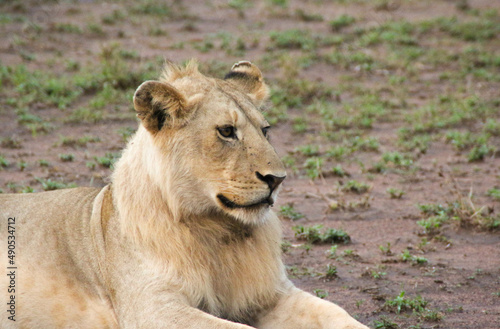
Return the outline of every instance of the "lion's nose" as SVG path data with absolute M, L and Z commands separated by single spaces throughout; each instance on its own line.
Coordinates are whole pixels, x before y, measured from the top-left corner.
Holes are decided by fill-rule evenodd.
M 286 175 L 281 177 L 270 174 L 265 175 L 265 176 L 261 174 L 258 172 L 256 172 L 257 177 L 261 180 L 265 182 L 269 187 L 272 193 L 283 181 L 286 177 Z

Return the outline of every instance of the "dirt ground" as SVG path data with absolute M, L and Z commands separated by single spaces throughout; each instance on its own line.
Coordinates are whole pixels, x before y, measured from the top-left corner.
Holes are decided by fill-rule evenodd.
M 180 63 L 194 57 L 204 71 L 221 78 L 237 60 L 248 59 L 260 66 L 273 92 L 267 115 L 272 123 L 271 141 L 286 163 L 289 173 L 275 208 L 282 218 L 284 233 L 284 260 L 296 286 L 335 302 L 371 328 L 500 328 L 500 34 L 499 1 L 366 1 L 174 1 L 145 0 L 135 1 L 0 1 L 0 190 L 4 193 L 39 192 L 45 189 L 79 186 L 105 186 L 113 163 L 137 124 L 131 101 L 134 89 L 144 80 L 158 78 L 164 58 Z M 306 241 L 293 227 L 315 227 L 342 229 L 350 236 L 350 243 Z

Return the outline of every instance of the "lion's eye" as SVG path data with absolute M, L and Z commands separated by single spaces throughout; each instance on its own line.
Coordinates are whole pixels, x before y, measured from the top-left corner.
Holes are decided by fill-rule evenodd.
M 267 138 L 268 136 L 268 132 L 270 128 L 270 126 L 266 126 L 268 127 L 263 127 L 262 130 L 263 135 Z
M 220 135 L 225 138 L 236 138 L 235 129 L 233 126 L 226 126 L 222 127 L 218 127 L 217 129 Z

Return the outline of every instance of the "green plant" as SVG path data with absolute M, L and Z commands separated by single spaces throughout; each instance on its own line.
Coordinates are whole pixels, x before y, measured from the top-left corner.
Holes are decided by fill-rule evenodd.
M 314 179 L 321 177 L 322 173 L 322 167 L 324 160 L 323 158 L 319 157 L 313 157 L 307 159 L 304 164 L 305 170 L 306 170 L 306 174 L 309 178 Z
M 418 249 L 423 250 L 424 250 L 425 246 L 427 246 L 429 244 L 429 240 L 425 237 L 424 236 L 421 240 L 421 241 L 418 245 Z
M 328 263 L 327 268 L 325 275 L 325 279 L 330 280 L 335 278 L 339 276 L 338 275 L 337 267 L 330 264 L 329 265 Z
M 457 194 L 457 200 L 450 202 L 445 206 L 439 204 L 419 205 L 419 207 L 423 213 L 430 216 L 427 220 L 423 220 L 418 223 L 427 229 L 436 230 L 443 224 L 452 220 L 462 226 L 467 227 L 474 226 L 480 228 L 480 229 L 493 230 L 500 228 L 500 216 L 491 213 L 486 206 L 480 207 L 475 206 L 471 199 L 471 195 L 470 194 L 466 200 L 462 195 Z
M 96 163 L 91 161 L 87 161 L 86 163 L 86 167 L 91 170 L 94 170 L 95 169 L 97 165 Z
M 252 3 L 244 0 L 229 0 L 228 2 L 228 6 L 241 12 L 246 9 L 250 7 L 251 7 Z
M 25 170 L 27 166 L 27 162 L 23 160 L 21 160 L 18 162 L 18 166 L 20 170 L 20 171 L 24 171 L 24 168 Z
M 392 163 L 394 166 L 402 168 L 408 168 L 413 164 L 413 160 L 407 155 L 402 154 L 396 151 L 394 152 L 387 152 L 382 155 L 382 161 L 387 164 L 388 164 Z
M 383 276 L 388 275 L 386 274 L 388 273 L 379 271 L 371 270 L 371 276 L 375 279 L 381 279 Z
M 25 50 L 20 50 L 19 53 L 20 56 L 23 60 L 28 61 L 32 61 L 36 60 L 36 55 L 30 52 L 24 51 Z
M 70 116 L 68 120 L 70 122 L 76 122 L 74 123 L 85 122 L 94 123 L 98 122 L 102 120 L 104 115 L 102 111 L 100 111 L 86 107 L 81 107 L 77 109 L 70 115 Z
M 25 186 L 21 191 L 21 193 L 34 193 L 35 191 L 32 187 L 28 186 Z
M 368 192 L 371 188 L 371 185 L 367 184 L 368 183 L 359 182 L 355 180 L 349 180 L 348 182 L 340 186 L 340 190 L 344 191 L 345 192 L 351 192 L 355 193 L 360 194 Z
M 470 226 L 485 230 L 496 230 L 500 229 L 500 215 L 491 213 L 486 206 L 478 207 L 474 205 L 469 196 L 468 200 L 459 199 L 453 203 L 454 208 L 453 219 L 456 219 L 462 227 L 470 227 Z
M 437 24 L 440 29 L 448 33 L 452 36 L 467 41 L 482 41 L 491 39 L 495 37 L 498 33 L 500 29 L 496 23 L 492 20 L 486 19 L 464 22 L 461 22 L 455 17 L 450 18 L 441 18 L 437 19 Z
M 206 40 L 197 41 L 193 43 L 193 47 L 197 50 L 203 53 L 206 53 L 213 49 L 214 49 L 215 46 L 212 40 L 210 39 L 204 39 Z
M 343 230 L 341 229 L 328 228 L 322 235 L 320 240 L 324 243 L 342 243 L 346 244 L 350 242 L 351 240 L 350 236 Z
M 291 155 L 286 155 L 280 159 L 282 160 L 282 161 L 286 168 L 288 168 L 292 169 L 293 172 L 297 171 L 297 169 L 295 165 L 296 163 L 296 159 Z
M 151 15 L 165 17 L 170 17 L 172 13 L 171 8 L 168 4 L 160 0 L 142 0 L 135 2 L 138 4 L 130 8 L 131 12 L 136 14 Z
M 15 91 L 18 96 L 16 103 L 21 106 L 35 102 L 40 102 L 44 104 L 53 104 L 62 109 L 66 108 L 70 103 L 80 95 L 82 91 L 78 88 L 75 88 L 66 76 L 59 77 L 36 70 L 30 71 L 24 66 L 21 65 L 14 68 L 13 74 L 10 78 L 11 82 L 17 86 Z M 20 119 L 26 123 L 42 122 L 42 120 L 33 116 L 27 120 Z M 23 111 L 23 114 L 30 114 Z
M 301 117 L 296 117 L 298 118 L 294 118 L 292 127 L 294 132 L 299 133 L 304 133 L 307 131 L 308 127 L 307 121 L 306 119 Z
M 0 138 L 0 146 L 6 148 L 13 149 L 17 149 L 21 148 L 21 142 L 18 138 L 14 137 L 7 137 L 3 138 Z
M 374 328 L 377 329 L 396 329 L 401 328 L 397 324 L 385 316 L 381 316 L 379 320 L 375 320 L 374 323 Z
M 306 227 L 301 225 L 300 225 L 292 227 L 293 228 L 291 229 L 295 231 L 295 237 L 300 240 L 305 240 L 309 243 L 313 244 L 316 243 L 320 243 L 322 242 L 320 230 L 322 229 L 322 225 L 315 225 L 310 227 Z
M 9 162 L 8 161 L 4 156 L 0 155 L 0 169 L 4 168 L 9 166 Z
M 314 277 L 322 275 L 320 274 L 322 273 L 315 272 L 313 269 L 305 267 L 290 266 L 286 266 L 287 271 L 290 277 L 296 277 L 309 276 Z
M 95 136 L 83 136 L 78 138 L 61 136 L 57 145 L 71 147 L 79 146 L 80 147 L 84 147 L 89 143 L 94 143 L 99 142 L 101 141 L 99 137 Z
M 386 191 L 390 196 L 391 199 L 401 199 L 405 193 L 404 191 L 396 188 L 388 188 Z
M 441 215 L 448 214 L 452 211 L 452 207 L 447 207 L 440 204 L 418 204 L 417 206 L 422 213 L 428 215 Z
M 127 142 L 134 133 L 135 133 L 136 129 L 131 127 L 123 127 L 119 129 L 118 130 L 118 134 L 122 137 L 122 141 Z
M 58 155 L 60 160 L 64 162 L 70 162 L 74 160 L 75 158 L 74 154 L 60 154 Z
M 350 249 L 345 249 L 343 252 L 343 256 L 348 257 L 353 257 L 357 256 L 357 255 L 354 250 Z
M 355 18 L 349 15 L 345 14 L 342 15 L 335 19 L 330 21 L 329 24 L 332 30 L 332 31 L 337 32 L 346 27 L 353 24 L 356 20 Z
M 112 168 L 113 165 L 120 156 L 120 154 L 114 153 L 106 153 L 105 156 L 101 157 L 94 157 L 95 160 L 100 166 L 108 168 Z
M 361 51 L 347 52 L 347 53 L 339 50 L 335 50 L 323 56 L 325 62 L 337 66 L 339 66 L 345 69 L 348 69 L 356 66 L 360 69 L 367 72 L 372 71 L 376 63 L 373 57 Z M 347 124 L 341 125 L 341 121 L 337 121 L 337 125 L 347 127 L 355 123 L 351 120 L 346 122 Z
M 36 178 L 42 186 L 43 190 L 46 191 L 61 189 L 67 188 L 76 187 L 76 184 L 73 183 L 67 184 L 61 181 L 52 181 L 49 177 L 49 179 Z
M 312 245 L 308 243 L 306 243 L 302 245 L 301 244 L 300 248 L 304 249 L 306 253 L 307 255 L 312 248 Z
M 337 160 L 342 160 L 342 158 L 346 155 L 351 153 L 351 151 L 347 148 L 344 146 L 335 146 L 331 148 L 326 152 L 326 154 L 327 156 L 335 158 Z
M 476 146 L 474 147 L 467 156 L 468 161 L 471 162 L 483 161 L 486 156 L 492 153 L 493 153 L 493 148 L 487 145 L 483 144 L 484 145 Z
M 342 198 L 339 200 L 330 200 L 328 207 L 328 211 L 335 211 L 340 209 L 350 211 L 354 211 L 355 209 L 364 208 L 370 208 L 370 203 L 371 197 L 368 195 L 366 195 L 360 198 L 360 199 L 347 202 Z
M 72 59 L 68 59 L 65 64 L 65 66 L 66 70 L 71 71 L 76 71 L 80 70 L 80 63 L 77 61 Z
M 56 23 L 53 28 L 54 28 L 55 31 L 59 32 L 70 33 L 81 34 L 82 32 L 81 28 L 77 25 L 69 23 Z
M 113 25 L 118 21 L 124 20 L 123 19 L 127 16 L 120 10 L 115 9 L 111 14 L 104 16 L 103 16 L 101 20 L 103 24 L 112 25 Z
M 379 248 L 383 255 L 390 256 L 394 255 L 391 249 L 391 244 L 392 243 L 388 242 L 387 243 L 385 246 L 381 245 L 380 244 Z
M 343 168 L 340 164 L 332 168 L 332 171 L 333 175 L 340 177 L 342 177 L 349 176 L 349 175 Z
M 272 48 L 289 49 L 296 49 L 309 50 L 313 49 L 317 44 L 317 40 L 308 30 L 298 29 L 290 29 L 292 30 L 278 31 L 271 31 L 269 34 Z
M 376 152 L 379 150 L 380 144 L 377 138 L 373 137 L 365 138 L 363 138 L 359 136 L 355 136 L 355 137 L 349 140 L 351 150 L 353 151 L 357 151 L 359 150 L 369 152 Z
M 425 321 L 436 322 L 441 321 L 443 317 L 443 315 L 440 311 L 433 309 L 434 310 L 428 309 L 426 308 L 425 310 L 421 312 L 419 316 Z
M 293 204 L 287 204 L 280 207 L 280 214 L 285 218 L 292 220 L 298 220 L 305 217 L 304 216 L 304 215 L 294 209 Z
M 299 152 L 301 154 L 305 156 L 315 156 L 319 155 L 319 146 L 317 145 L 302 145 L 304 146 L 299 146 L 294 149 L 295 152 Z
M 328 292 L 322 289 L 316 289 L 312 291 L 316 294 L 316 296 L 322 299 L 326 298 L 328 296 Z
M 427 258 L 415 256 L 411 255 L 408 249 L 405 249 L 401 254 L 401 260 L 404 262 L 411 262 L 414 264 L 424 264 L 428 262 Z
M 106 34 L 102 26 L 99 24 L 91 22 L 86 25 L 86 28 L 89 32 L 90 33 L 95 35 L 102 36 Z
M 38 162 L 40 167 L 46 167 L 50 166 L 50 165 L 49 161 L 44 159 L 40 159 Z
M 32 114 L 28 112 L 22 111 L 18 111 L 18 120 L 17 120 L 19 124 L 28 124 L 42 122 L 42 119 L 38 116 Z
M 482 144 L 487 141 L 487 136 L 484 135 L 480 136 L 476 136 L 469 132 L 462 133 L 458 131 L 448 131 L 445 137 L 447 142 L 449 142 L 459 151 L 468 149 L 473 146 Z
M 487 195 L 491 197 L 496 200 L 500 200 L 500 188 L 495 187 L 493 188 L 492 188 L 487 191 Z
M 326 253 L 328 258 L 333 258 L 331 259 L 337 258 L 336 251 L 337 253 L 338 245 L 333 245 L 329 248 L 331 249 L 328 249 Z
M 308 227 L 306 226 L 298 225 L 291 228 L 295 231 L 295 237 L 300 240 L 305 240 L 309 243 L 313 244 L 328 243 L 349 243 L 351 240 L 349 235 L 344 231 L 340 229 L 336 229 L 330 228 L 323 232 L 322 233 L 323 225 L 316 225 Z
M 123 49 L 119 49 L 118 51 L 118 55 L 120 58 L 127 59 L 139 59 L 140 57 L 139 53 L 135 50 Z
M 430 135 L 417 135 L 419 136 L 414 136 L 402 138 L 398 139 L 398 144 L 404 152 L 414 152 L 420 154 L 425 154 L 430 146 L 432 139 Z
M 288 7 L 288 0 L 266 0 L 272 5 L 278 6 L 284 8 Z
M 322 15 L 318 14 L 314 14 L 306 12 L 302 9 L 301 10 L 300 8 L 295 11 L 295 15 L 301 20 L 307 22 L 312 22 L 317 21 L 319 22 L 324 20 Z
M 484 125 L 483 130 L 484 132 L 493 136 L 500 136 L 500 121 L 499 121 L 489 118 Z
M 110 106 L 110 105 L 119 103 L 121 99 L 124 96 L 122 92 L 114 87 L 109 83 L 104 83 L 101 90 L 99 90 L 97 94 L 89 101 L 88 106 L 91 111 L 100 110 Z
M 422 297 L 417 295 L 415 298 L 409 298 L 405 296 L 405 292 L 403 289 L 400 294 L 393 299 L 385 301 L 384 307 L 389 311 L 394 312 L 398 314 L 406 310 L 412 310 L 416 312 L 423 312 L 428 304 Z
M 422 233 L 429 235 L 436 235 L 440 233 L 440 228 L 442 227 L 443 223 L 447 222 L 449 218 L 446 216 L 433 216 L 426 219 L 424 219 L 417 221 L 417 224 L 423 227 L 424 228 L 424 232 Z
M 165 30 L 161 28 L 155 27 L 149 28 L 148 35 L 153 36 L 167 36 L 168 34 L 169 33 Z
M 6 185 L 6 187 L 10 189 L 12 192 L 17 193 L 19 188 L 20 188 L 20 185 L 17 184 L 13 182 L 8 182 Z

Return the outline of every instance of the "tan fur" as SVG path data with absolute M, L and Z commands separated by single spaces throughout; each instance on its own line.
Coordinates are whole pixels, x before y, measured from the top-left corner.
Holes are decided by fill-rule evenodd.
M 16 262 L 18 279 L 16 323 L 0 316 L 0 328 L 251 328 L 365 328 L 339 307 L 298 290 L 286 277 L 280 251 L 281 231 L 279 220 L 270 209 L 286 171 L 264 133 L 267 124 L 259 109 L 268 92 L 258 67 L 248 62 L 237 62 L 225 81 L 206 77 L 199 73 L 195 62 L 190 62 L 184 69 L 168 62 L 160 81 L 146 81 L 135 91 L 134 104 L 141 124 L 118 162 L 110 185 L 101 189 L 81 188 L 27 195 L 0 195 L 1 241 L 6 246 L 7 218 L 16 216 Z M 4 300 L 8 301 L 7 280 L 1 279 L 0 286 Z M 221 134 L 221 128 L 232 127 L 233 134 Z M 0 258 L 7 260 L 6 249 L 0 248 Z

